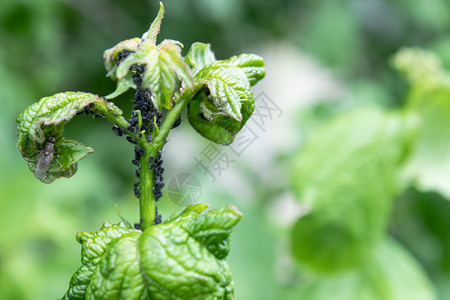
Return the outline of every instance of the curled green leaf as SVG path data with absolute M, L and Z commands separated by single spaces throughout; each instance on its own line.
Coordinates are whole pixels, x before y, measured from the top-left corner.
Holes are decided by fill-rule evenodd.
M 188 117 L 192 126 L 204 137 L 217 143 L 227 145 L 233 142 L 235 136 L 242 128 L 254 110 L 254 101 L 251 86 L 264 77 L 265 73 L 263 58 L 253 54 L 243 54 L 224 60 L 217 61 L 211 49 L 209 44 L 199 43 L 193 43 L 185 59 L 187 63 L 192 69 L 196 82 L 204 88 L 188 105 Z
M 36 178 L 46 183 L 51 183 L 56 179 L 62 177 L 70 177 L 77 171 L 77 162 L 94 151 L 92 148 L 62 137 L 65 123 L 72 119 L 75 114 L 87 111 L 99 113 L 109 113 L 117 115 L 121 115 L 122 111 L 110 103 L 106 102 L 104 99 L 92 94 L 79 92 L 66 92 L 43 98 L 38 102 L 31 105 L 21 114 L 16 119 L 19 124 L 17 142 L 19 150 L 23 157 L 27 162 L 31 171 L 35 174 Z
M 206 138 L 220 144 L 229 144 L 233 141 L 235 136 L 242 128 L 254 110 L 254 103 L 253 94 L 249 83 L 243 71 L 236 67 L 226 66 L 222 66 L 216 62 L 200 70 L 195 76 L 196 81 L 204 87 L 204 90 L 197 95 L 189 104 L 188 111 L 188 115 L 191 125 L 202 135 Z
M 91 233 L 79 233 L 76 238 L 82 245 L 82 265 L 72 278 L 64 299 L 152 299 L 156 300 L 171 299 L 233 299 L 234 288 L 229 267 L 224 258 L 228 255 L 231 230 L 243 216 L 233 207 L 229 206 L 200 215 L 207 206 L 200 204 L 188 208 L 179 215 L 161 224 L 153 226 L 142 232 L 127 228 L 123 223 L 116 225 L 105 224 L 99 231 Z
M 137 48 L 141 41 L 141 38 L 135 38 L 131 39 L 125 40 L 116 45 L 109 49 L 105 50 L 103 55 L 105 67 L 107 71 L 107 76 L 112 78 L 113 80 L 117 79 L 115 74 L 117 66 L 123 58 L 132 53 L 136 52 Z
M 126 57 L 132 53 L 136 52 L 137 48 L 141 41 L 140 37 L 127 40 L 123 41 L 111 48 L 106 50 L 103 55 L 105 67 L 107 71 L 107 76 L 114 80 L 117 80 L 117 67 Z M 127 91 L 130 88 L 136 88 L 132 80 L 132 74 L 130 74 L 123 79 L 118 80 L 116 90 L 104 98 L 111 99 L 116 97 Z

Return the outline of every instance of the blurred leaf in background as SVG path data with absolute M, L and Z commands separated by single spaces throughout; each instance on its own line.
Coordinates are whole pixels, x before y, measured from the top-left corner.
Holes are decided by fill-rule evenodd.
M 398 170 L 405 156 L 407 146 L 414 128 L 408 124 L 409 120 L 398 113 L 387 113 L 375 108 L 366 108 L 343 114 L 338 118 L 326 123 L 311 136 L 296 159 L 293 161 L 292 178 L 293 189 L 299 201 L 311 211 L 305 216 L 301 217 L 293 227 L 292 237 L 293 255 L 314 269 L 327 272 L 331 272 L 362 265 L 371 253 L 372 249 L 382 238 L 387 227 L 393 198 L 401 189 L 398 176 Z
M 421 268 L 400 245 L 391 240 L 385 240 L 380 243 L 375 250 L 373 256 L 369 262 L 357 270 L 338 274 L 317 277 L 309 282 L 302 288 L 296 292 L 297 299 L 331 299 L 354 300 L 361 299 L 405 299 L 418 300 L 435 299 L 433 288 L 421 269 Z M 395 267 L 392 266 L 395 261 Z

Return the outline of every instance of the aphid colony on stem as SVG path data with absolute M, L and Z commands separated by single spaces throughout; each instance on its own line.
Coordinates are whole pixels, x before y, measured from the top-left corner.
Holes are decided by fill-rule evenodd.
M 144 133 L 148 142 L 151 142 L 153 138 L 153 133 L 155 129 L 155 125 L 159 127 L 161 124 L 164 116 L 162 112 L 157 110 L 154 106 L 151 100 L 151 94 L 149 90 L 142 88 L 142 80 L 141 76 L 144 71 L 144 67 L 139 65 L 133 65 L 135 72 L 133 75 L 133 82 L 136 86 L 136 92 L 133 101 L 133 112 L 131 117 L 128 121 L 129 125 L 126 129 L 137 134 L 140 139 Z M 162 188 L 164 187 L 163 178 L 164 169 L 162 165 L 163 162 L 160 149 L 156 157 L 150 156 L 148 163 L 148 168 L 153 170 L 153 177 L 154 183 L 152 187 L 155 201 L 158 201 L 162 196 Z M 144 149 L 130 136 L 129 136 L 125 130 L 115 125 L 111 128 L 115 134 L 119 136 L 127 135 L 126 140 L 135 145 L 134 152 L 135 156 L 132 162 L 137 167 L 136 176 L 140 179 L 141 158 L 146 154 Z M 140 198 L 140 181 L 134 183 L 133 191 L 136 197 Z M 157 207 L 155 207 L 155 224 L 161 223 L 162 219 L 161 215 L 157 211 Z M 119 53 L 119 62 L 127 57 L 129 53 L 127 51 Z M 182 117 L 178 117 L 173 127 L 174 128 L 180 125 Z M 135 228 L 139 228 L 139 224 L 135 224 Z

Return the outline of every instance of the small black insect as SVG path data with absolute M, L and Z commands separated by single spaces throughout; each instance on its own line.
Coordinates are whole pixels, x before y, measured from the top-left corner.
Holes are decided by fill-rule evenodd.
M 136 197 L 136 198 L 140 198 L 140 194 L 139 187 L 137 187 L 135 186 L 133 190 Z
M 122 136 L 122 132 L 118 126 L 116 125 L 115 124 L 112 128 L 113 131 L 116 135 L 121 136 Z
M 158 209 L 159 208 L 155 207 L 155 221 L 154 219 L 155 224 L 160 224 L 162 222 L 162 218 L 161 214 L 158 213 Z
M 103 114 L 99 113 L 95 113 L 94 116 L 94 118 L 105 118 L 105 116 Z
M 172 128 L 176 128 L 180 125 L 182 120 L 181 119 L 181 115 L 180 115 L 175 122 Z
M 56 141 L 54 137 L 49 137 L 44 147 L 39 153 L 38 157 L 36 161 L 36 165 L 34 171 L 34 176 L 41 181 L 45 179 L 54 157 L 55 153 L 55 145 Z
M 129 143 L 137 144 L 137 143 L 134 139 L 129 136 L 126 137 L 127 141 L 131 142 Z

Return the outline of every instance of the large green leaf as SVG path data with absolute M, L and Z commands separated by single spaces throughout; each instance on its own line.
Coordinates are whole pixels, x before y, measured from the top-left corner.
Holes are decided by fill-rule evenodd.
M 412 149 L 411 158 L 405 169 L 405 176 L 422 191 L 437 191 L 450 200 L 450 186 L 449 182 L 450 172 L 450 75 L 443 70 L 441 60 L 432 53 L 417 49 L 403 49 L 395 56 L 394 61 L 395 66 L 404 73 L 411 85 L 411 90 L 406 111 L 417 116 L 421 124 L 421 129 L 418 135 L 417 142 Z
M 188 109 L 188 115 L 191 125 L 201 134 L 205 137 L 217 143 L 224 144 L 230 144 L 233 140 L 235 136 L 242 128 L 254 110 L 254 103 L 253 94 L 249 83 L 243 71 L 236 67 L 222 66 L 216 62 L 200 70 L 195 76 L 196 82 L 200 84 L 205 88 L 190 103 Z
M 406 299 L 411 300 L 431 300 L 436 299 L 434 289 L 425 273 L 411 255 L 404 250 L 399 244 L 391 240 L 385 240 L 375 247 L 373 254 L 361 268 L 347 272 L 340 273 L 327 276 L 321 275 L 295 293 L 298 299 L 319 300 L 326 300 L 330 299 L 339 300 L 402 300 Z
M 72 119 L 75 114 L 88 110 L 92 112 L 104 113 L 107 112 L 118 115 L 122 114 L 121 110 L 96 95 L 87 93 L 77 92 L 65 92 L 42 98 L 40 101 L 29 106 L 23 113 L 18 116 L 16 121 L 19 123 L 18 130 L 17 144 L 20 152 L 37 178 L 46 183 L 52 183 L 56 178 L 73 176 L 77 169 L 77 162 L 93 151 L 92 148 L 62 137 L 65 123 Z M 37 162 L 42 155 L 43 150 L 52 138 L 56 142 L 52 151 L 51 159 L 44 168 L 44 176 L 38 175 L 43 167 Z
M 230 270 L 224 258 L 228 255 L 231 230 L 242 216 L 234 207 L 229 206 L 200 215 L 206 207 L 203 203 L 187 208 L 184 212 L 166 222 L 149 228 L 143 232 L 126 228 L 123 224 L 115 225 L 105 224 L 99 231 L 91 233 L 79 233 L 76 238 L 82 245 L 82 265 L 72 278 L 64 299 L 161 299 L 233 299 L 234 288 Z
M 311 211 L 296 222 L 292 232 L 293 255 L 300 261 L 317 270 L 324 271 L 333 271 L 358 265 L 369 255 L 372 248 L 384 234 L 387 224 L 392 201 L 400 186 L 398 179 L 399 168 L 411 139 L 413 122 L 399 114 L 383 112 L 374 108 L 355 110 L 328 123 L 314 133 L 294 162 L 292 178 L 294 192 L 298 198 Z

